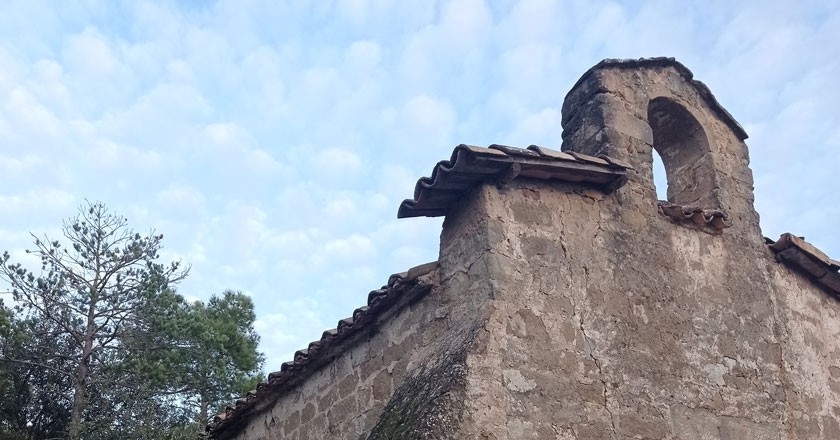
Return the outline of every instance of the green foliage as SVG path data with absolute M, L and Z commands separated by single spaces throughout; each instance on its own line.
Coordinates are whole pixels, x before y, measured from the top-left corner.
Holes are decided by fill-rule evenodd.
M 0 258 L 0 276 L 11 288 L 14 308 L 0 307 L 0 440 L 56 438 L 87 439 L 195 439 L 210 416 L 209 411 L 238 396 L 242 386 L 258 377 L 263 358 L 257 351 L 258 337 L 252 328 L 255 317 L 250 297 L 230 290 L 205 302 L 188 303 L 170 287 L 188 274 L 175 263 L 164 265 L 156 263 L 163 235 L 140 235 L 128 229 L 126 219 L 109 213 L 103 205 L 89 203 L 81 208 L 77 217 L 63 223 L 64 242 L 35 237 L 35 249 L 26 251 L 40 260 L 40 274 L 33 273 L 20 263 L 13 263 L 7 251 Z
M 190 304 L 170 290 L 157 297 L 153 305 L 144 310 L 149 327 L 134 340 L 135 353 L 144 355 L 132 358 L 132 367 L 141 372 L 147 381 L 179 397 L 184 407 L 196 409 L 193 414 L 197 424 L 202 426 L 216 413 L 211 413 L 241 395 L 241 386 L 252 383 L 258 377 L 264 359 L 257 349 L 259 338 L 253 327 L 255 316 L 251 299 L 242 293 L 227 290 L 220 296 L 213 295 L 206 304 L 199 301 Z
M 69 420 L 69 403 L 67 391 L 70 387 L 70 378 L 60 373 L 60 368 L 67 363 L 64 359 L 55 359 L 51 369 L 42 368 L 40 364 L 46 358 L 54 358 L 53 353 L 61 353 L 66 346 L 66 340 L 50 336 L 49 323 L 32 319 L 20 319 L 0 301 L 0 438 L 21 439 L 62 438 L 66 433 Z M 11 361 L 23 359 L 27 362 Z
M 29 388 L 25 381 L 24 375 L 16 365 L 0 360 L 0 440 L 7 439 L 25 439 L 20 429 L 25 429 L 26 420 L 25 413 L 25 403 L 29 398 Z M 13 313 L 4 306 L 0 299 L 0 353 L 19 353 L 21 349 L 21 343 L 25 336 L 14 319 Z
M 245 396 L 248 392 L 256 390 L 258 384 L 267 380 L 265 376 L 261 371 L 255 375 L 253 375 L 238 382 L 235 387 L 235 396 Z

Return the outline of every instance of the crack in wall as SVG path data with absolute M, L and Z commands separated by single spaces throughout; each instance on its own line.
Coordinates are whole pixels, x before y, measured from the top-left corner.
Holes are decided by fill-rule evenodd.
M 609 416 L 609 419 L 614 439 L 619 437 L 615 421 L 615 416 L 609 406 L 608 391 L 608 385 L 605 379 L 600 361 L 595 355 L 595 345 L 594 340 L 587 335 L 584 322 L 584 317 L 582 311 L 578 309 L 577 305 L 572 294 L 571 298 L 574 311 L 577 314 L 579 322 L 579 328 L 584 338 L 584 350 L 593 361 L 598 369 L 598 379 L 601 383 L 603 387 L 603 404 L 605 409 Z M 589 282 L 588 267 L 583 267 L 585 281 L 584 286 L 588 286 Z
M 794 434 L 795 424 L 791 419 L 792 406 L 788 396 L 789 391 L 795 390 L 789 377 L 790 371 L 785 364 L 785 354 L 782 342 L 783 340 L 781 332 L 785 332 L 781 322 L 785 315 L 779 316 L 780 308 L 777 302 L 775 295 L 771 295 L 770 300 L 774 310 L 773 319 L 771 330 L 778 351 L 779 361 L 779 380 L 784 398 L 784 411 L 782 415 L 782 424 L 788 428 L 788 434 Z

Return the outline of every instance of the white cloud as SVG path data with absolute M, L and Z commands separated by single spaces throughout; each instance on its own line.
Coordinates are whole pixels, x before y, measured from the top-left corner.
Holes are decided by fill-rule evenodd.
M 250 133 L 237 123 L 229 122 L 210 123 L 204 127 L 203 134 L 194 146 L 197 155 L 207 161 L 207 166 L 223 168 L 226 174 L 240 175 L 249 180 L 259 177 L 281 172 L 284 166 L 269 152 L 263 149 L 254 147 L 255 141 Z
M 307 348 L 309 342 L 320 339 L 321 333 L 328 328 L 334 326 L 323 321 L 321 312 L 322 308 L 317 301 L 310 298 L 301 298 L 290 301 L 279 301 L 274 304 L 275 312 L 262 314 L 254 323 L 255 330 L 262 336 L 259 347 L 266 356 L 265 372 L 279 371 L 282 363 L 293 359 L 294 351 Z M 257 302 L 257 306 L 262 305 Z
M 533 113 L 529 113 L 524 115 L 517 120 L 513 129 L 509 134 L 502 136 L 507 139 L 499 140 L 523 147 L 532 144 L 536 144 L 554 148 L 558 148 L 561 142 L 562 129 L 559 123 L 561 116 L 559 109 L 553 108 L 544 108 Z
M 413 191 L 416 183 L 420 176 L 417 172 L 426 172 L 425 170 L 413 172 L 405 166 L 396 164 L 385 163 L 379 166 L 379 184 L 378 189 L 380 193 L 385 194 L 392 200 L 399 200 L 413 197 Z M 429 169 L 430 164 L 426 164 L 426 166 L 417 168 L 425 168 Z
M 419 160 L 432 164 L 435 159 L 428 155 L 430 145 L 445 145 L 450 146 L 455 143 L 453 138 L 457 118 L 457 114 L 450 104 L 444 100 L 425 95 L 417 95 L 408 99 L 403 105 L 396 120 L 393 128 L 397 133 L 400 148 L 393 151 L 387 151 L 390 160 L 410 163 Z
M 213 144 L 222 148 L 236 148 L 239 138 L 242 136 L 239 127 L 233 123 L 215 123 L 206 125 L 205 130 L 209 139 Z
M 344 0 L 336 2 L 336 3 L 340 16 L 345 18 L 354 25 L 360 27 L 365 24 L 366 20 L 367 20 L 370 7 L 369 0 Z
M 355 41 L 347 49 L 344 56 L 347 67 L 355 71 L 362 72 L 369 72 L 379 65 L 381 54 L 380 44 L 372 41 Z
M 119 67 L 119 62 L 112 50 L 108 41 L 94 27 L 87 27 L 80 33 L 68 38 L 63 54 L 64 63 L 75 73 L 90 77 L 99 77 L 111 74 Z
M 309 165 L 315 178 L 326 177 L 332 177 L 340 181 L 345 178 L 349 177 L 361 170 L 363 164 L 361 158 L 354 152 L 343 148 L 331 147 L 312 153 Z
M 141 170 L 146 171 L 153 170 L 161 164 L 161 156 L 155 149 L 141 149 L 134 147 L 119 144 L 112 140 L 105 138 L 84 139 L 88 146 L 86 147 L 81 147 L 85 153 L 83 156 L 89 165 L 93 165 L 101 171 L 105 169 L 116 171 L 121 168 L 128 168 L 133 171 L 137 171 Z
M 9 120 L 9 125 L 14 126 L 19 132 L 19 136 L 32 136 L 40 138 L 53 140 L 61 130 L 61 124 L 50 108 L 44 105 L 25 88 L 19 86 L 11 91 L 5 104 L 4 112 Z
M 65 83 L 66 80 L 62 66 L 54 60 L 43 59 L 36 62 L 33 66 L 32 79 L 29 83 L 30 90 L 43 102 L 48 103 L 55 108 L 57 114 L 65 114 L 72 111 L 72 99 L 70 91 Z
M 169 185 L 166 189 L 159 191 L 156 195 L 158 202 L 163 204 L 170 208 L 176 207 L 193 211 L 200 211 L 204 209 L 204 195 L 192 186 L 180 183 L 174 183 Z
M 190 64 L 181 59 L 170 60 L 166 68 L 168 77 L 174 82 L 192 83 L 195 79 L 195 73 L 190 65 Z
M 418 133 L 422 133 L 430 131 L 446 132 L 451 131 L 455 118 L 455 114 L 450 105 L 440 100 L 423 95 L 413 97 L 406 102 L 403 108 L 403 122 Z
M 503 45 L 509 40 L 513 43 L 542 42 L 562 32 L 561 17 L 567 12 L 558 9 L 564 7 L 554 0 L 523 0 L 515 3 L 500 26 L 505 29 Z
M 369 260 L 375 257 L 377 253 L 376 249 L 372 241 L 368 237 L 355 234 L 348 237 L 336 239 L 329 241 L 324 245 L 323 252 L 323 258 L 331 260 L 334 259 L 347 262 L 356 262 Z
M 45 160 L 41 156 L 30 153 L 25 153 L 19 156 L 10 156 L 0 155 L 0 175 L 5 176 L 7 179 L 12 178 L 17 178 L 33 173 L 36 169 L 47 165 Z
M 453 0 L 443 4 L 439 26 L 440 34 L 433 49 L 437 51 L 448 50 L 463 54 L 482 44 L 492 25 L 492 19 L 484 0 Z M 441 44 L 445 41 L 445 46 Z
M 7 218 L 27 214 L 34 212 L 38 212 L 46 208 L 53 212 L 59 211 L 69 211 L 77 198 L 69 192 L 53 188 L 31 189 L 17 194 L 10 194 L 8 195 L 0 194 L 0 204 L 3 208 Z
M 314 240 L 318 239 L 319 234 L 319 230 L 290 230 L 288 231 L 280 231 L 272 237 L 269 241 L 274 253 L 279 256 L 283 255 L 298 256 L 302 253 L 310 252 L 314 245 Z
M 327 202 L 323 209 L 324 214 L 332 217 L 341 218 L 346 218 L 352 216 L 356 210 L 355 204 L 351 198 L 347 197 L 342 197 L 340 198 L 334 199 Z

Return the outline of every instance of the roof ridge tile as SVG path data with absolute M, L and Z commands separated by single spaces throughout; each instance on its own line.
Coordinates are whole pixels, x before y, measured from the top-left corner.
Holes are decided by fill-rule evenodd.
M 840 297 L 840 263 L 830 258 L 822 251 L 804 239 L 791 233 L 783 233 L 777 241 L 765 238 L 769 248 L 775 253 L 776 260 L 801 272 L 834 294 Z
M 578 184 L 594 186 L 608 193 L 623 185 L 627 178 L 627 165 L 613 158 L 598 157 L 572 152 L 561 152 L 534 145 L 524 148 L 493 144 L 486 148 L 460 144 L 454 148 L 449 160 L 438 162 L 433 169 L 430 177 L 421 177 L 416 183 L 413 198 L 404 200 L 398 210 L 398 218 L 421 216 L 441 216 L 446 214 L 451 207 L 458 203 L 463 193 L 484 182 L 498 182 L 508 178 L 524 177 L 547 180 L 567 181 Z M 511 176 L 511 169 L 519 170 Z

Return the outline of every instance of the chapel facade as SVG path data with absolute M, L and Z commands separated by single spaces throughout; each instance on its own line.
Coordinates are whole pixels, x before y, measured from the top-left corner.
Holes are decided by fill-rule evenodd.
M 460 145 L 417 184 L 412 198 L 400 204 L 398 217 L 444 216 L 438 260 L 392 276 L 385 286 L 369 293 L 367 304 L 300 351 L 254 391 L 227 408 L 207 428 L 212 439 L 494 439 L 711 439 L 791 440 L 840 439 L 840 264 L 797 236 L 786 234 L 775 242 L 761 236 L 744 130 L 687 68 L 670 57 L 634 60 L 604 60 L 586 72 L 568 93 L 563 106 L 561 148 Z M 657 200 L 652 173 L 653 154 L 661 156 L 667 175 L 667 201 Z

